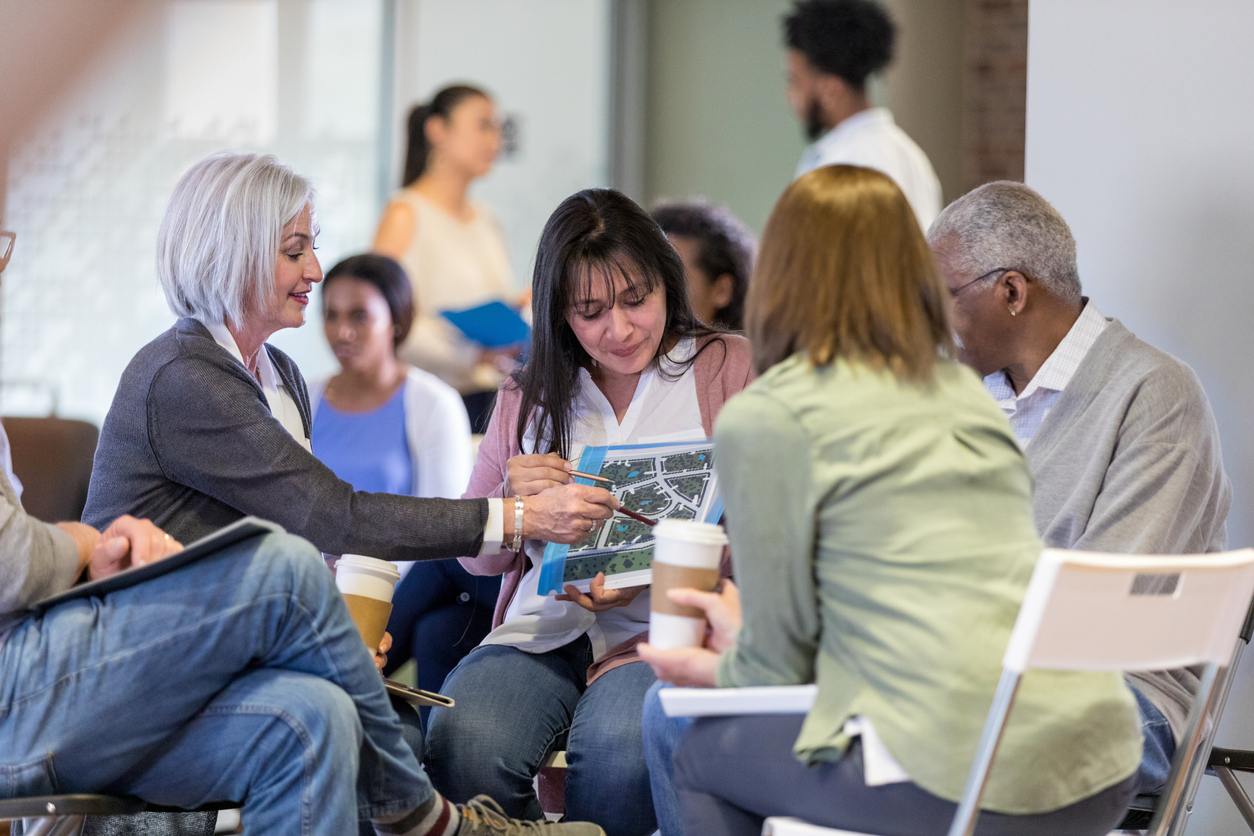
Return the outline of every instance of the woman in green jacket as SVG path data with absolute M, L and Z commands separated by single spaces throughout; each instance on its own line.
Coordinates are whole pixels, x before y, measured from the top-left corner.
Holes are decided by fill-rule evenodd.
M 724 408 L 714 431 L 740 597 L 680 591 L 677 598 L 707 608 L 714 628 L 708 648 L 666 651 L 639 649 L 661 679 L 683 685 L 728 687 L 818 682 L 818 697 L 809 715 L 766 715 L 701 719 L 686 732 L 675 757 L 676 783 L 687 834 L 757 834 L 766 815 L 793 815 L 820 825 L 885 835 L 946 833 L 960 797 L 1000 672 L 1000 661 L 1040 549 L 1031 514 L 1029 470 L 1006 420 L 974 374 L 953 360 L 946 291 L 904 196 L 886 176 L 867 169 L 834 165 L 808 173 L 789 186 L 768 221 L 747 303 L 746 326 L 760 378 Z M 979 834 L 1105 834 L 1118 822 L 1132 794 L 1142 742 L 1134 699 L 1118 674 L 1035 671 L 1025 676 L 986 790 Z

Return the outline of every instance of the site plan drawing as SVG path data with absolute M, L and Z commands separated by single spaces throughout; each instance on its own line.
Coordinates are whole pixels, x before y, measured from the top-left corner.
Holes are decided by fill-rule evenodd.
M 608 486 L 624 507 L 655 520 L 669 518 L 716 522 L 722 517 L 723 506 L 714 467 L 712 441 L 586 448 L 575 469 L 612 480 Z M 560 593 L 564 584 L 574 584 L 584 592 L 600 571 L 606 574 L 606 589 L 649 584 L 653 549 L 652 527 L 623 515 L 616 515 L 575 545 L 548 544 L 544 554 L 539 581 L 539 594 Z M 580 484 L 593 484 L 586 480 L 576 479 Z

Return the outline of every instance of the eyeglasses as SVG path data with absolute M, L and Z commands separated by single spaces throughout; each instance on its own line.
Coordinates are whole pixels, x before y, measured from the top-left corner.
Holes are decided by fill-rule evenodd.
M 951 298 L 955 298 L 965 289 L 990 277 L 1012 271 L 1015 268 L 997 268 L 966 283 L 957 288 L 950 288 Z
M 0 231 L 0 272 L 6 267 L 10 259 L 16 237 L 16 233 L 5 231 Z

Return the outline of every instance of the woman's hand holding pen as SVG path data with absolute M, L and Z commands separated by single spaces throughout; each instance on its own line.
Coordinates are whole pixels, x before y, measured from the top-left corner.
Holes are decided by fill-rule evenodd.
M 573 480 L 569 473 L 574 467 L 557 453 L 521 455 L 510 458 L 508 462 L 507 494 L 525 497 L 534 495 L 551 488 L 568 484 Z

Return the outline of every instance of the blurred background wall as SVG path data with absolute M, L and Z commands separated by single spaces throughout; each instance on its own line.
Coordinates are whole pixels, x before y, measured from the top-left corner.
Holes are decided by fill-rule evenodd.
M 1057 206 L 1076 234 L 1082 285 L 1105 315 L 1117 317 L 1138 336 L 1191 364 L 1208 393 L 1220 428 L 1226 471 L 1234 486 L 1234 501 L 1227 521 L 1230 547 L 1249 546 L 1254 535 L 1250 474 L 1254 471 L 1253 392 L 1249 384 L 1254 335 L 1247 322 L 1254 305 L 1254 238 L 1254 172 L 1248 156 L 1254 144 L 1254 113 L 1239 104 L 1254 96 L 1254 58 L 1245 46 L 1254 27 L 1254 7 L 1242 0 L 1195 0 L 1186 6 L 1170 0 L 1055 0 L 1031 5 L 1026 181 Z M 1254 748 L 1254 660 L 1246 654 L 1215 744 L 1227 748 Z M 1209 836 L 1249 832 L 1216 779 L 1205 778 L 1187 834 Z
M 528 282 L 536 241 L 545 219 L 560 200 L 580 187 L 614 185 L 646 205 L 662 197 L 701 195 L 728 206 L 759 233 L 775 199 L 789 182 L 805 141 L 785 101 L 781 22 L 789 0 L 42 0 L 0 0 L 0 164 L 0 223 L 20 236 L 0 297 L 0 411 L 9 414 L 59 413 L 100 422 L 129 357 L 173 320 L 156 285 L 153 254 L 159 219 L 173 184 L 191 163 L 218 149 L 250 149 L 276 153 L 317 185 L 323 267 L 370 246 L 379 211 L 399 182 L 407 111 L 447 82 L 470 81 L 491 90 L 512 128 L 508 152 L 475 190 L 503 220 L 518 283 Z M 871 90 L 932 158 L 948 199 L 995 176 L 1021 177 L 1027 0 L 886 0 L 901 27 L 896 62 Z M 274 337 L 311 378 L 333 368 L 315 311 L 306 327 Z

